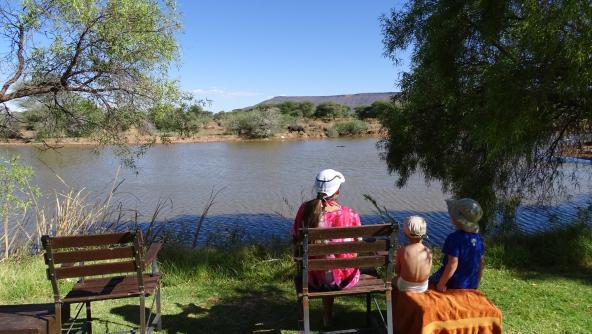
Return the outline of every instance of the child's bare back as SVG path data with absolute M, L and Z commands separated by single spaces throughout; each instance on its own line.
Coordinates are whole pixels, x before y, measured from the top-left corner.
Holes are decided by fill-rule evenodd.
M 404 230 L 406 235 L 409 240 L 409 244 L 397 251 L 396 268 L 396 273 L 398 274 L 397 285 L 400 291 L 422 292 L 427 290 L 429 277 L 432 265 L 432 251 L 421 242 L 426 235 L 427 229 L 425 218 L 417 216 L 412 216 L 405 219 Z
M 432 263 L 432 253 L 430 249 L 424 245 L 420 242 L 410 244 L 400 249 L 399 250 L 400 254 L 398 258 L 401 263 L 400 271 L 399 275 L 405 280 L 411 282 L 423 282 L 428 279 L 431 271 Z

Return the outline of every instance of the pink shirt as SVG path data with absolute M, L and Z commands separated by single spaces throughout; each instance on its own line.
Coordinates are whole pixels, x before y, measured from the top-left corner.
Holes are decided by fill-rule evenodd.
M 360 273 L 359 268 L 339 268 L 328 271 L 309 271 L 309 286 L 313 288 L 319 289 L 336 285 L 344 289 L 351 288 L 359 281 Z M 324 212 L 319 228 L 361 226 L 359 215 L 352 209 L 339 205 L 339 209 L 331 212 Z M 295 237 L 298 235 L 301 224 L 304 204 L 302 204 L 298 210 L 292 230 L 292 236 Z M 344 253 L 335 255 L 334 254 L 326 255 L 325 258 L 347 258 L 356 257 L 357 253 Z M 352 239 L 334 239 L 329 242 L 334 243 L 348 241 L 352 241 Z M 336 202 L 330 201 L 326 205 L 338 205 Z M 342 282 L 347 282 L 346 286 L 341 286 Z

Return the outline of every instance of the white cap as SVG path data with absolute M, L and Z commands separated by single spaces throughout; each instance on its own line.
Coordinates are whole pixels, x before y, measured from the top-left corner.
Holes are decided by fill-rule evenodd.
M 405 219 L 404 224 L 404 231 L 407 236 L 417 238 L 422 238 L 426 235 L 427 231 L 427 224 L 424 218 L 419 216 L 410 216 Z
M 345 179 L 342 173 L 339 172 L 332 169 L 326 169 L 317 174 L 315 182 L 314 188 L 317 193 L 324 193 L 328 197 L 329 197 L 336 193 L 340 189 L 341 184 L 345 182 Z

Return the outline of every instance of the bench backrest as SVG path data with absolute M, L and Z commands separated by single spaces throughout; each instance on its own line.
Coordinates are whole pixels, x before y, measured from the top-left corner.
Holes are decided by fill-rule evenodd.
M 320 271 L 338 268 L 375 268 L 387 265 L 385 281 L 390 282 L 394 266 L 394 252 L 396 244 L 398 229 L 396 223 L 391 224 L 381 224 L 350 227 L 322 228 L 302 228 L 302 254 L 303 284 L 307 281 L 308 271 Z M 357 253 L 357 257 L 345 258 L 326 258 L 327 254 Z M 336 242 L 335 239 L 341 239 L 341 242 Z
M 128 232 L 77 236 L 53 237 L 46 235 L 42 237 L 42 242 L 45 252 L 45 261 L 48 267 L 47 271 L 48 279 L 52 280 L 52 285 L 56 299 L 60 298 L 58 280 L 77 277 L 106 276 L 117 274 L 128 274 L 133 273 L 137 275 L 139 287 L 143 286 L 144 257 L 142 234 L 139 230 L 135 232 Z

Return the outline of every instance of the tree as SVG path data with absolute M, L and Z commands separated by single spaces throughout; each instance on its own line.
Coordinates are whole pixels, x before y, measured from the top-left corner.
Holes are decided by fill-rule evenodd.
M 309 101 L 303 101 L 305 102 L 301 102 L 299 108 L 301 110 L 303 118 L 312 118 L 315 112 L 315 104 Z
M 316 110 L 314 116 L 318 118 L 332 118 L 343 117 L 347 116 L 350 112 L 350 108 L 348 106 L 335 103 L 336 102 L 324 102 L 317 105 Z
M 95 133 L 104 119 L 104 114 L 92 100 L 89 100 L 77 95 L 69 95 L 66 97 L 59 97 L 62 101 L 62 107 L 67 109 L 69 113 L 64 113 L 62 108 L 55 105 L 50 101 L 43 101 L 43 99 L 29 99 L 21 105 L 25 107 L 26 111 L 22 113 L 21 122 L 25 123 L 25 128 L 29 130 L 35 130 L 37 138 L 54 137 L 60 137 L 64 136 L 73 137 L 91 136 Z
M 488 217 L 492 217 L 499 203 L 517 203 L 526 195 L 550 195 L 562 173 L 559 160 L 554 158 L 561 154 L 570 142 L 578 145 L 583 137 L 578 135 L 590 131 L 592 92 L 592 8 L 587 0 L 515 1 L 509 0 L 431 1 L 410 1 L 401 9 L 382 17 L 385 53 L 397 63 L 400 50 L 412 49 L 411 71 L 402 74 L 401 84 L 402 92 L 400 109 L 383 121 L 389 131 L 388 138 L 382 142 L 389 171 L 399 173 L 398 185 L 402 186 L 417 169 L 421 169 L 427 180 L 440 179 L 445 190 L 456 196 L 473 197 L 482 203 Z
M 389 101 L 378 100 L 373 102 L 370 106 L 366 105 L 358 106 L 354 108 L 354 112 L 359 119 L 374 118 L 380 118 L 385 116 L 389 113 L 393 111 L 395 107 L 393 103 Z
M 241 136 L 244 136 L 248 138 L 267 138 L 272 137 L 277 130 L 280 119 L 280 113 L 278 108 L 274 107 L 267 108 L 259 108 L 246 111 L 238 110 L 226 114 L 227 117 L 225 126 L 229 131 Z
M 64 117 L 75 117 L 63 100 L 74 96 L 90 101 L 106 114 L 99 127 L 107 134 L 103 137 L 109 141 L 117 141 L 122 120 L 137 119 L 124 115 L 147 111 L 157 100 L 170 97 L 177 87 L 166 78 L 167 67 L 176 57 L 178 48 L 174 35 L 179 27 L 174 1 L 137 0 L 25 0 L 21 1 L 0 0 L 0 45 L 9 46 L 7 51 L 0 60 L 0 112 L 11 115 L 7 102 L 25 98 L 41 100 L 60 110 Z

